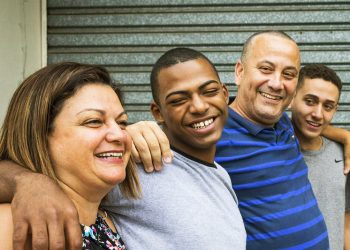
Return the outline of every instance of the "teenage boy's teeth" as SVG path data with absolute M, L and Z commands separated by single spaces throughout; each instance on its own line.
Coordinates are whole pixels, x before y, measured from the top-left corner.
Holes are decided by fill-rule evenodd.
M 201 129 L 206 127 L 213 123 L 214 119 L 212 118 L 207 120 L 206 120 L 202 122 L 195 123 L 191 125 L 193 129 L 194 128 L 197 129 Z
M 97 154 L 97 157 L 101 158 L 105 158 L 114 157 L 121 158 L 123 154 L 121 152 L 119 153 L 105 153 Z
M 275 100 L 279 100 L 283 98 L 279 96 L 275 96 L 262 92 L 260 92 L 261 95 L 269 99 Z

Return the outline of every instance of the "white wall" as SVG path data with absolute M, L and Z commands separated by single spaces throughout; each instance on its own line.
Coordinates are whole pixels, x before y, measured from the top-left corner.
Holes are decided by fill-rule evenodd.
M 0 60 L 0 125 L 5 115 L 9 101 L 14 91 L 23 79 L 46 64 L 46 4 L 45 0 L 0 0 Z

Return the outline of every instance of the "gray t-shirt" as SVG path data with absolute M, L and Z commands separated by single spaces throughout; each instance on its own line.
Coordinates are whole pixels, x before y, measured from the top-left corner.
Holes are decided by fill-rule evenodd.
M 344 161 L 343 149 L 341 145 L 322 136 L 323 144 L 320 150 L 312 151 L 302 151 L 304 156 L 306 164 L 307 162 L 309 179 L 312 185 L 313 190 L 318 202 L 321 211 L 325 219 L 329 235 L 330 245 L 330 249 L 335 250 L 342 250 L 344 245 L 344 214 L 349 208 L 345 208 L 346 200 L 350 200 L 350 190 L 349 185 L 345 185 L 346 181 L 346 178 L 343 173 Z
M 227 249 L 245 249 L 246 243 L 246 234 L 242 218 L 238 209 L 236 195 L 232 189 L 230 179 L 226 171 L 217 164 L 207 165 L 174 151 L 174 158 L 172 164 L 167 164 L 162 171 L 149 174 L 144 171 L 142 166 L 139 166 L 139 174 L 142 190 L 142 199 L 136 200 L 129 200 L 122 197 L 118 188 L 113 189 L 109 197 L 109 202 L 105 202 L 103 206 L 111 216 L 128 249 L 135 250 L 153 249 L 166 250 L 177 249 L 206 250 L 219 249 L 223 250 Z

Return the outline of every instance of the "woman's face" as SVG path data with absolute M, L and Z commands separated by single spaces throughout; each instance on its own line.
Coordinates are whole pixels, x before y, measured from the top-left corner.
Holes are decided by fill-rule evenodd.
M 66 100 L 61 110 L 55 118 L 53 124 L 53 131 L 49 136 L 49 140 L 50 156 L 53 162 L 55 173 L 60 182 L 71 189 L 82 194 L 86 194 L 92 197 L 96 194 L 99 198 L 99 193 L 108 191 L 114 185 L 123 181 L 125 177 L 125 169 L 130 156 L 132 142 L 125 129 L 127 121 L 127 116 L 116 93 L 109 86 L 100 84 L 89 84 L 84 86 L 76 92 L 74 96 Z

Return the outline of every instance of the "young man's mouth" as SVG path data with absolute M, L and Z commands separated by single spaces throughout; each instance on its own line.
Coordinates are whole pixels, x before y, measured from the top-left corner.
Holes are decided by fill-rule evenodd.
M 307 124 L 311 125 L 313 127 L 317 128 L 322 126 L 322 124 L 320 123 L 315 122 L 307 120 L 307 122 L 306 120 Z

